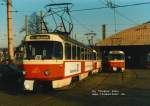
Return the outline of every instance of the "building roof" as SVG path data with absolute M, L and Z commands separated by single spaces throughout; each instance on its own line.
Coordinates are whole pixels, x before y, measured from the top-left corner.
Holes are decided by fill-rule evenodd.
M 117 33 L 113 35 L 112 36 L 107 38 L 104 40 L 102 40 L 96 43 L 96 46 L 123 46 L 138 45 L 150 45 L 150 23 L 148 22 L 149 23 L 144 23 L 144 24 L 133 27 Z

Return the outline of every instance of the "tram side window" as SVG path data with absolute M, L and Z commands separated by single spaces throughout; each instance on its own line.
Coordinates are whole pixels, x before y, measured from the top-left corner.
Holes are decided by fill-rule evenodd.
M 86 48 L 85 51 L 85 60 L 88 60 L 88 53 Z
M 93 52 L 89 51 L 89 60 L 92 60 L 92 53 Z
M 92 51 L 88 50 L 88 60 L 91 60 L 91 52 Z
M 92 60 L 92 52 L 90 51 L 89 55 L 89 59 Z
M 102 57 L 102 53 L 100 52 L 98 53 L 97 54 L 97 60 L 100 60 Z
M 81 48 L 81 53 L 80 54 L 81 60 L 84 60 L 84 48 Z
M 80 55 L 81 51 L 80 47 L 77 47 L 77 60 L 80 60 Z
M 87 52 L 85 48 L 84 50 L 84 60 L 88 59 L 87 58 Z
M 94 60 L 93 56 L 93 52 L 91 52 L 90 55 L 90 59 L 93 60 Z
M 88 49 L 88 60 L 90 60 L 90 53 Z
M 74 45 L 72 45 L 72 59 L 75 60 L 76 58 L 76 46 Z
M 96 59 L 97 56 L 95 55 L 97 54 L 93 52 L 93 60 L 97 60 Z
M 65 43 L 65 55 L 66 59 L 71 59 L 71 45 L 67 43 Z
M 91 53 L 91 60 L 95 60 L 94 57 L 94 53 L 92 51 Z
M 87 60 L 89 60 L 89 56 L 90 52 L 89 54 L 89 49 L 87 49 Z

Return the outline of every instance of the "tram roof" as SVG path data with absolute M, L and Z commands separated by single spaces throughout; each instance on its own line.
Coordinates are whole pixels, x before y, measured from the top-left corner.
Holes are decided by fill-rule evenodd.
M 41 36 L 45 35 L 52 36 L 59 36 L 57 37 L 62 39 L 62 41 L 66 41 L 71 43 L 76 44 L 79 46 L 86 47 L 84 48 L 88 48 L 90 47 L 72 38 L 66 33 L 61 33 L 53 32 L 51 33 L 41 34 L 27 35 L 25 38 L 25 39 L 29 36 L 39 36 L 37 35 Z
M 61 37 L 64 41 L 67 41 L 78 45 L 85 46 L 86 46 L 86 45 L 72 38 L 68 35 L 59 35 L 56 33 L 52 33 L 55 34 L 56 34 Z

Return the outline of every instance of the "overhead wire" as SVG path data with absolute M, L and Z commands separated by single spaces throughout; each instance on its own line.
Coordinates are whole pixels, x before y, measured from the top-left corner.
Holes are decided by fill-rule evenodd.
M 112 10 L 115 11 L 114 15 L 114 19 L 116 22 L 116 18 L 115 14 L 118 13 L 116 14 L 127 20 L 130 22 L 134 23 L 132 24 L 140 25 L 138 23 L 126 16 L 117 10 L 116 9 L 114 10 L 114 8 L 117 8 L 115 6 L 120 6 L 118 4 L 114 3 L 112 3 L 113 6 L 109 8 Z M 115 21 L 115 29 L 116 29 L 116 25 L 117 25 Z M 102 0 L 101 2 L 106 5 Z M 116 32 L 116 30 L 114 31 Z M 105 1 L 106 1 L 107 0 L 105 0 Z M 143 4 L 143 3 L 142 2 L 142 4 Z
M 132 19 L 131 19 L 117 10 L 116 9 L 116 13 L 123 18 L 131 22 L 136 25 L 139 25 L 137 22 Z
M 76 23 L 77 23 L 81 26 L 83 26 L 81 27 L 87 30 L 87 31 L 91 31 L 91 28 L 87 27 L 87 25 L 82 23 L 76 18 L 72 16 L 71 16 L 74 21 L 76 21 Z
M 101 1 L 101 2 L 113 11 L 114 19 L 114 30 L 116 34 L 117 30 L 117 20 L 116 17 L 117 19 L 116 14 L 116 10 L 115 6 L 117 6 L 119 5 L 116 5 L 115 0 L 112 2 L 112 0 L 103 0 L 105 1 Z
M 70 12 L 82 12 L 83 11 L 101 10 L 102 9 L 108 8 L 108 6 L 103 6 L 104 7 L 84 8 L 84 9 L 74 9 L 74 10 L 70 10 Z M 142 2 L 142 3 L 126 4 L 126 5 L 115 5 L 114 8 L 120 8 L 120 7 L 133 7 L 133 6 L 145 5 L 145 4 L 150 4 L 150 2 Z M 118 15 L 118 14 L 128 20 L 128 21 L 132 21 L 134 24 L 135 24 L 135 22 L 133 22 L 133 20 L 130 19 L 126 16 L 119 12 L 119 11 L 116 11 Z M 12 11 L 16 13 L 25 12 L 25 11 L 19 11 L 14 6 L 13 7 L 15 9 L 15 11 Z M 54 0 L 50 0 L 52 3 L 55 3 Z M 75 21 L 79 23 L 80 22 L 75 19 Z M 84 25 L 85 26 L 85 24 L 79 24 L 83 26 Z M 89 28 L 86 28 L 87 29 L 89 30 Z M 4 0 L 3 0 L 4 1 Z M 85 27 L 84 27 L 85 28 Z
M 117 4 L 113 5 L 112 6 L 114 13 L 114 17 L 115 29 L 115 33 L 117 31 L 116 24 L 117 26 L 116 21 L 116 13 L 122 17 L 135 24 L 138 25 L 137 22 L 136 22 L 133 20 L 124 15 L 118 11 L 116 11 L 116 8 L 127 7 L 139 6 L 140 5 L 150 4 L 150 2 L 145 2 L 141 3 L 136 3 L 132 4 L 120 5 L 115 5 Z M 70 10 L 70 12 L 77 12 L 88 11 L 99 10 L 107 8 L 110 8 L 108 6 L 104 6 L 102 7 L 98 7 L 90 8 L 78 9 Z M 79 24 L 82 26 L 83 26 L 83 24 Z
M 53 3 L 56 3 L 52 0 L 49 0 Z
M 91 8 L 77 9 L 71 10 L 71 12 L 75 12 L 88 11 L 95 10 L 99 10 L 107 8 L 110 8 L 108 6 L 104 6 L 102 7 L 95 7 Z M 137 6 L 141 5 L 150 4 L 150 2 L 144 2 L 142 3 L 137 3 L 131 4 L 121 5 L 117 5 L 113 8 L 129 7 Z
M 103 9 L 108 8 L 108 6 L 104 6 L 102 7 L 98 7 L 88 8 L 78 9 L 70 10 L 70 12 L 77 12 L 86 11 L 99 10 Z M 137 6 L 141 5 L 150 4 L 150 2 L 145 2 L 141 3 L 136 3 L 132 4 L 120 5 L 116 5 L 115 8 L 124 7 L 128 7 Z M 25 11 L 21 11 L 16 10 L 16 11 L 13 12 L 23 12 Z M 56 3 L 52 0 L 49 0 L 53 3 Z
M 84 24 L 79 21 L 79 20 L 72 16 L 71 17 L 72 19 L 81 26 L 85 29 L 89 31 L 90 30 L 92 29 L 90 28 L 89 28 Z M 69 22 L 64 18 L 63 17 L 64 21 Z M 60 15 L 54 12 L 55 14 L 59 16 Z M 52 0 L 50 0 L 54 3 L 56 3 Z M 68 12 L 73 12 L 69 10 Z M 60 10 L 60 12 L 61 12 L 61 11 Z

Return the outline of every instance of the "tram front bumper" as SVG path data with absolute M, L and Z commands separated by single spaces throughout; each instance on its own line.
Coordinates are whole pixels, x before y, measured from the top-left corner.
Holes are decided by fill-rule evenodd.
M 34 84 L 34 80 L 25 80 L 24 83 L 24 90 L 31 91 L 33 91 Z

